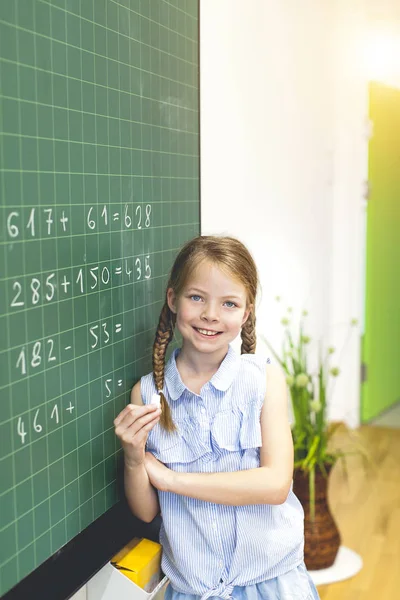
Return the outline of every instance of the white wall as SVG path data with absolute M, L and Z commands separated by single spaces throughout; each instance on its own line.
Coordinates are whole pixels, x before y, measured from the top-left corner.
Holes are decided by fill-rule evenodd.
M 265 333 L 279 348 L 282 335 L 279 310 L 272 298 L 279 293 L 290 306 L 310 310 L 309 333 L 316 339 L 322 338 L 337 348 L 341 375 L 335 382 L 329 412 L 331 420 L 343 420 L 353 427 L 359 424 L 360 390 L 361 335 L 363 331 L 366 217 L 365 186 L 367 180 L 368 110 L 367 80 L 376 79 L 400 88 L 400 2 L 396 0 L 339 0 L 324 3 L 317 0 L 247 0 L 201 0 L 202 233 L 230 233 L 241 238 L 254 253 L 260 272 L 263 293 L 258 310 L 258 333 Z M 354 316 L 361 324 L 349 334 L 348 323 Z
M 344 0 L 336 0 L 334 81 L 335 123 L 332 230 L 333 234 L 330 289 L 331 305 L 329 318 L 331 339 L 334 346 L 340 349 L 340 361 L 341 375 L 335 382 L 330 411 L 331 420 L 343 420 L 353 426 L 358 426 L 360 417 L 360 392 L 361 336 L 363 331 L 366 222 L 366 205 L 364 197 L 368 173 L 367 155 L 368 135 L 368 107 L 367 76 L 364 60 L 364 49 L 367 31 L 367 20 L 364 0 L 354 0 L 351 4 Z M 348 321 L 353 317 L 359 318 L 360 326 L 349 335 Z
M 312 292 L 314 319 L 321 324 L 326 320 L 317 297 L 323 297 L 330 279 L 325 262 L 330 255 L 331 239 L 329 223 L 332 209 L 333 129 L 333 116 L 330 38 L 332 34 L 329 10 L 316 1 L 303 3 L 300 10 L 297 2 L 269 2 L 253 0 L 245 4 L 239 0 L 202 0 L 201 7 L 202 220 L 202 233 L 228 231 L 241 237 L 255 253 L 262 276 L 263 298 L 258 315 L 266 328 L 273 325 L 267 317 L 270 297 L 280 293 L 292 304 L 301 299 L 308 304 Z
M 332 326 L 360 316 L 361 268 L 360 262 L 362 169 L 363 163 L 357 138 L 365 116 L 365 82 L 356 85 L 343 70 L 358 14 L 348 21 L 345 2 L 327 3 L 311 0 L 299 3 L 295 0 L 280 1 L 201 0 L 202 233 L 229 233 L 240 237 L 251 249 L 259 267 L 263 294 L 258 310 L 258 332 L 265 334 L 280 347 L 282 329 L 279 323 L 280 312 L 273 298 L 278 294 L 292 307 L 309 310 L 309 332 L 314 339 L 323 337 L 327 343 L 341 341 L 343 327 Z M 359 409 L 359 342 L 356 333 L 345 357 L 344 372 L 332 404 L 332 416 L 356 425 Z M 350 157 L 354 168 L 350 173 L 346 165 Z M 346 94 L 352 98 L 352 107 L 348 108 Z M 337 91 L 346 85 L 344 96 Z

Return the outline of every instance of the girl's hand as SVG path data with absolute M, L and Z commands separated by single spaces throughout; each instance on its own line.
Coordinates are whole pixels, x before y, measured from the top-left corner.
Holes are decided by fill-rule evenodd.
M 172 481 L 173 483 L 174 472 L 168 468 L 162 463 L 155 458 L 151 453 L 147 452 L 145 454 L 145 460 L 144 462 L 147 473 L 151 483 L 155 488 L 161 491 L 171 491 Z
M 152 404 L 140 406 L 132 404 L 128 404 L 120 413 L 114 421 L 115 433 L 120 440 L 124 451 L 125 459 L 125 464 L 129 467 L 136 467 L 144 463 L 145 453 L 145 446 L 147 439 L 149 433 L 158 422 L 161 414 L 161 410 Z

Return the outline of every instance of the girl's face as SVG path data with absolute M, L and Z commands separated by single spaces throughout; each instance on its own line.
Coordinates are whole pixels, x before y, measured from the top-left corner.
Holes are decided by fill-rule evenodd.
M 230 276 L 210 262 L 203 261 L 195 270 L 180 295 L 176 297 L 172 289 L 168 289 L 167 296 L 169 307 L 176 315 L 176 324 L 183 338 L 183 346 L 201 352 L 210 353 L 227 348 L 228 344 L 236 338 L 247 318 L 252 307 L 247 305 L 247 296 L 245 287 L 237 279 Z

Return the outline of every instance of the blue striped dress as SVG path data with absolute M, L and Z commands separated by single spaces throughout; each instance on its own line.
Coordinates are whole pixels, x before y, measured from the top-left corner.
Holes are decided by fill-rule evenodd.
M 213 598 L 248 600 L 305 600 L 319 598 L 305 567 L 303 560 L 304 537 L 303 508 L 291 489 L 285 502 L 279 506 L 266 504 L 239 506 L 221 505 L 167 492 L 158 492 L 162 521 L 159 540 L 163 547 L 162 568 L 170 581 L 166 594 L 167 600 L 188 600 Z M 146 449 L 169 468 L 179 472 L 231 472 L 259 467 L 261 439 L 260 413 L 265 398 L 266 384 L 265 360 L 253 355 L 238 355 L 231 347 L 215 375 L 203 386 L 199 395 L 190 391 L 183 383 L 176 366 L 177 349 L 173 352 L 165 368 L 164 393 L 171 409 L 177 432 L 167 434 L 158 423 L 149 434 Z M 147 405 L 156 391 L 152 373 L 141 378 L 141 391 L 143 402 Z

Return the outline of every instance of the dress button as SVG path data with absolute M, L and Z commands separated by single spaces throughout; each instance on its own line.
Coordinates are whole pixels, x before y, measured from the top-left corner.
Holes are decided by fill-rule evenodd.
M 205 407 L 204 409 L 202 406 L 201 411 L 201 413 L 204 414 L 206 413 Z
M 222 569 L 223 565 L 223 563 L 222 559 L 219 563 L 219 565 Z

